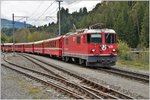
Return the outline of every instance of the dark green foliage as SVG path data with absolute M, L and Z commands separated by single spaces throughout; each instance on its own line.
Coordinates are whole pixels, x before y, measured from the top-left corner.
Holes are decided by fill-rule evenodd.
M 12 34 L 13 30 L 13 29 L 11 28 L 2 28 L 1 32 L 6 34 L 7 36 L 11 36 L 13 33 Z M 15 31 L 18 29 L 16 28 L 14 30 Z
M 1 43 L 8 42 L 8 36 L 3 33 L 1 33 Z
M 140 39 L 140 45 L 143 47 L 148 47 L 149 45 L 149 10 L 148 9 L 150 8 L 146 8 L 144 13 L 144 17 L 141 25 L 142 25 L 141 29 L 142 28 L 141 30 Z M 147 5 L 148 5 L 148 4 L 147 3 Z
M 148 18 L 149 6 L 149 2 L 147 1 L 105 1 L 100 4 L 97 4 L 95 8 L 85 16 L 81 19 L 81 21 L 76 24 L 78 28 L 84 28 L 89 26 L 87 25 L 91 25 L 97 23 L 103 23 L 105 24 L 107 28 L 111 28 L 115 30 L 119 39 L 127 43 L 130 47 L 135 48 L 139 45 L 141 45 L 141 47 L 148 47 L 149 39 L 149 35 L 148 37 L 149 31 L 149 22 Z

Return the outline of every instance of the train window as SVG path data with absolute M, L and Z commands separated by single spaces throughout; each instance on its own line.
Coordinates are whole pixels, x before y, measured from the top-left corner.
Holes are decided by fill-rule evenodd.
M 56 46 L 56 40 L 55 42 L 55 48 Z
M 77 36 L 77 44 L 80 44 L 80 36 Z
M 56 41 L 53 41 L 49 42 L 48 46 L 51 47 L 56 47 Z
M 107 33 L 109 34 L 105 34 L 105 42 L 109 44 L 112 44 L 116 42 L 116 35 L 114 34 Z
M 66 45 L 68 45 L 68 38 L 66 38 Z
M 97 34 L 87 34 L 87 43 L 97 44 L 101 44 L 102 42 L 102 35 L 100 34 L 95 33 Z
M 46 47 L 50 47 L 50 43 L 48 41 L 46 44 Z
M 31 48 L 32 46 L 31 45 L 27 45 L 27 48 Z

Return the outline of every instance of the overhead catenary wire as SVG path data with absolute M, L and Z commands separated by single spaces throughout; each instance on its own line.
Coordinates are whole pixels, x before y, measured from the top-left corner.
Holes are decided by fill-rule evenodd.
M 15 21 L 17 22 L 21 22 L 21 20 L 26 19 L 27 22 L 27 18 L 30 18 L 27 16 L 14 16 L 16 19 L 16 17 L 21 18 Z
M 55 1 L 51 3 L 45 10 L 35 21 L 30 24 L 32 24 L 41 18 L 45 13 L 56 1 Z
M 41 1 L 40 3 L 34 11 L 33 13 L 32 11 L 32 15 L 31 13 L 30 18 L 34 18 L 33 17 L 35 14 L 40 8 L 44 1 Z
M 15 21 L 19 21 L 25 18 L 24 16 L 23 18 L 21 18 Z
M 58 17 L 56 16 L 46 16 L 46 19 L 50 18 L 51 19 L 54 21 L 57 21 L 57 19 L 53 19 Z M 57 9 L 50 13 L 54 14 L 53 13 L 58 11 L 59 7 Z
M 40 19 L 40 21 L 45 21 L 49 19 L 47 18 L 49 18 L 56 22 L 58 20 L 54 18 L 57 18 L 57 16 L 46 16 L 45 18 L 47 19 Z M 49 12 L 52 14 L 58 11 L 59 9 L 59 7 L 56 8 L 58 9 L 51 11 L 53 12 Z M 35 21 L 37 19 L 27 19 L 30 20 L 34 20 Z
M 54 21 L 58 21 L 55 19 L 51 16 L 46 16 L 46 19 L 50 18 Z
M 59 8 L 59 7 L 55 9 L 50 11 L 49 13 L 48 11 L 45 15 L 47 15 L 47 13 L 50 14 L 51 14 L 51 17 L 53 13 L 57 12 Z

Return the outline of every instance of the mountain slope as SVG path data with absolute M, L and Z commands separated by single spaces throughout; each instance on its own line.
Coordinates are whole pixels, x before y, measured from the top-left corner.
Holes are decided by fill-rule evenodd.
M 12 21 L 10 20 L 5 19 L 1 19 L 1 27 L 4 28 L 12 28 Z M 20 28 L 24 27 L 24 23 L 15 21 L 15 28 Z M 25 25 L 27 26 L 31 26 L 33 25 L 27 24 Z

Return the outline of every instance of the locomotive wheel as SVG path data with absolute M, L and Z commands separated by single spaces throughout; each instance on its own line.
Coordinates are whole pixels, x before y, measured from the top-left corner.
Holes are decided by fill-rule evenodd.
M 62 60 L 65 61 L 65 57 L 63 55 Z
M 79 59 L 77 58 L 75 58 L 75 63 L 79 63 Z
M 79 63 L 80 65 L 84 64 L 84 60 L 83 59 L 79 59 Z
M 87 68 L 89 65 L 89 64 L 85 59 L 85 64 Z
M 68 62 L 69 62 L 69 57 L 65 57 L 65 61 Z

